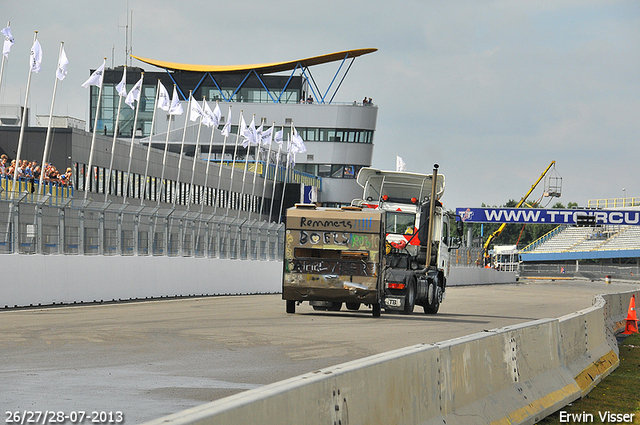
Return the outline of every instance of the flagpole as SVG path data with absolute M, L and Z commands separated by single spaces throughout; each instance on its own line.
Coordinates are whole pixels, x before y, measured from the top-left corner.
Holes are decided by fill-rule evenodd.
M 159 94 L 160 80 L 159 78 L 158 81 L 152 117 L 151 129 L 150 130 L 149 141 L 146 158 L 145 172 L 143 182 L 141 198 L 141 207 L 144 202 L 144 198 L 146 194 L 146 188 L 147 182 L 151 148 L 153 134 L 156 115 L 157 106 Z M 148 197 L 151 198 L 151 196 Z
M 211 157 L 211 153 L 212 149 L 214 136 L 217 125 L 211 125 L 211 134 L 208 152 L 204 186 L 206 192 L 208 195 L 208 182 L 210 170 Z M 214 206 L 214 215 L 217 208 L 218 194 L 218 190 L 216 190 L 216 202 Z M 203 210 L 207 199 L 207 195 L 205 195 L 204 202 L 201 203 L 201 213 Z M 226 135 L 223 142 L 226 144 Z M 216 103 L 216 108 L 219 108 L 217 101 Z M 223 166 L 220 164 L 220 168 Z M 224 146 L 223 151 L 224 153 Z
M 25 129 L 26 125 L 27 115 L 28 99 L 31 80 L 31 76 L 33 72 L 31 68 L 31 62 L 30 67 L 26 89 L 25 99 L 25 103 L 21 123 L 21 127 L 17 149 L 16 154 L 16 164 L 14 170 L 12 190 L 12 200 L 18 189 L 15 189 L 20 185 L 16 185 L 17 181 L 17 172 L 20 165 L 20 158 L 24 136 Z M 36 43 L 38 31 L 34 31 L 34 44 Z
M 2 83 L 3 77 L 6 57 L 5 57 L 3 53 L 2 58 L 2 63 L 0 69 L 0 94 L 1 92 Z
M 220 187 L 221 181 L 224 156 L 226 149 L 226 145 L 228 133 L 224 135 L 222 151 L 221 156 L 221 160 L 219 166 L 218 179 L 216 187 L 216 201 L 214 207 L 214 215 L 215 215 L 219 201 L 220 197 Z M 213 133 L 212 133 L 209 150 L 209 162 L 210 164 L 212 146 L 213 142 Z M 231 105 L 229 105 L 229 110 L 227 120 L 231 120 Z M 207 168 L 207 173 L 209 170 Z
M 274 201 L 275 196 L 275 192 L 277 180 L 277 176 L 279 172 L 280 156 L 281 154 L 282 142 L 281 142 L 277 144 L 279 145 L 277 155 L 276 163 L 276 167 L 274 172 L 272 188 L 272 195 L 270 205 L 269 215 L 269 219 L 268 219 L 271 223 L 271 219 Z M 280 130 L 283 131 L 283 125 Z
M 162 195 L 165 185 L 164 177 L 166 166 L 166 161 L 168 148 L 169 138 L 172 116 L 173 98 L 171 102 L 171 107 L 169 111 L 169 120 L 166 137 L 165 143 L 165 147 L 163 156 L 161 178 L 161 183 L 160 190 L 158 198 L 158 207 L 162 199 Z M 174 84 L 174 95 L 176 92 L 176 84 Z M 166 197 L 165 195 L 165 202 L 168 203 Z
M 49 118 L 43 153 L 42 165 L 39 180 L 38 194 L 41 195 L 43 192 L 43 180 L 45 173 L 45 165 L 48 158 L 49 146 L 50 146 L 52 123 L 52 119 L 57 88 L 58 82 L 58 78 L 56 74 L 54 85 Z M 63 50 L 64 42 L 61 42 L 59 57 L 59 62 L 62 55 Z
M 189 210 L 191 204 L 191 200 L 192 196 L 194 197 L 194 203 L 195 201 L 195 197 L 192 193 L 192 189 L 193 187 L 196 164 L 200 138 L 201 134 L 201 130 L 203 117 L 201 115 L 200 121 L 198 125 L 198 131 L 196 141 L 195 149 L 192 166 L 190 182 L 189 191 L 189 195 L 187 201 L 187 210 Z M 203 105 L 202 107 L 204 111 L 205 101 L 206 103 L 206 97 L 203 97 Z M 213 128 L 212 131 L 213 133 Z M 206 190 L 206 185 L 205 188 Z
M 87 171 L 85 173 L 85 181 L 83 186 L 84 192 L 84 200 L 86 200 L 89 191 L 86 186 L 87 184 L 87 175 L 91 180 L 93 174 L 92 169 L 92 165 L 94 149 L 96 137 L 98 120 L 100 110 L 104 79 L 104 75 L 103 73 L 100 83 L 98 100 L 97 104 L 92 137 L 89 159 L 87 167 Z M 106 56 L 103 61 L 106 65 Z
M 126 177 L 127 178 L 127 182 L 123 196 L 123 204 L 125 204 L 129 193 L 129 188 L 131 181 L 130 171 L 131 167 L 135 137 L 136 132 L 137 120 L 138 120 L 140 103 L 142 93 L 142 89 L 143 85 L 141 83 L 140 88 L 140 92 L 137 101 L 132 132 L 130 148 L 128 165 Z M 141 77 L 139 81 L 143 81 L 144 76 L 144 72 L 141 72 Z M 135 188 L 133 189 L 134 193 L 132 196 L 136 195 L 135 194 Z M 136 87 L 134 86 L 132 90 Z
M 255 156 L 254 167 L 254 173 L 252 185 L 251 196 L 249 200 L 249 213 L 248 220 L 251 221 L 252 210 L 253 198 L 255 193 L 255 189 L 257 174 L 258 162 L 260 154 L 260 149 L 262 145 L 262 132 L 256 140 L 256 148 L 254 156 Z M 262 128 L 264 122 L 262 122 L 260 128 Z M 249 147 L 250 149 L 250 144 Z
M 187 109 L 189 113 L 185 115 L 185 124 L 183 130 L 183 134 L 181 143 L 181 147 L 179 160 L 178 165 L 177 185 L 177 189 L 174 193 L 173 200 L 173 206 L 175 207 L 178 195 L 178 191 L 182 197 L 182 191 L 180 190 L 180 186 L 181 168 L 183 157 L 186 134 L 188 124 L 191 105 L 192 99 L 192 92 L 190 89 L 189 93 L 189 97 Z
M 2 62 L 0 70 L 0 94 L 1 92 L 1 91 L 3 76 L 5 66 L 5 62 L 6 58 L 4 54 L 2 56 Z M 7 22 L 7 27 L 10 28 L 10 21 Z
M 284 201 L 285 195 L 286 184 L 288 179 L 289 167 L 291 160 L 290 162 L 290 157 L 291 153 L 290 152 L 291 144 L 290 137 L 291 139 L 291 134 L 288 135 L 287 148 L 287 162 L 285 170 L 285 176 L 283 184 L 283 188 L 281 197 L 281 201 L 278 219 L 278 223 L 281 223 L 281 219 L 282 215 Z
M 240 195 L 241 198 L 240 207 L 238 210 L 238 217 L 239 219 L 242 211 L 242 205 L 244 198 L 244 191 L 246 175 L 248 167 L 248 163 L 250 150 L 251 146 L 251 139 L 248 139 L 247 149 L 246 152 L 245 157 L 245 161 L 243 173 L 242 183 Z M 255 114 L 253 114 L 252 122 L 255 127 Z
M 160 190 L 158 195 L 158 199 L 157 203 L 160 204 L 165 184 L 164 178 L 166 166 L 166 162 L 168 147 L 170 130 L 172 118 L 172 114 L 169 114 L 169 120 L 168 124 L 163 157 L 160 184 Z M 165 202 L 167 202 L 166 195 L 165 197 Z
M 119 99 L 116 120 L 115 125 L 113 131 L 113 137 L 111 153 L 110 158 L 110 163 L 108 175 L 108 179 L 105 182 L 105 204 L 107 201 L 109 192 L 111 188 L 112 178 L 112 171 L 113 167 L 114 155 L 116 145 L 116 141 L 119 128 L 119 119 L 121 108 L 122 99 L 123 95 L 119 94 Z M 124 78 L 126 78 L 126 71 L 127 67 L 125 64 L 124 69 Z M 107 186 L 107 182 L 108 180 L 108 188 Z M 125 89 L 126 92 L 126 86 Z
M 270 156 L 273 139 L 273 130 L 275 130 L 275 123 L 274 121 L 272 128 L 266 162 L 265 170 L 263 178 L 263 188 L 261 197 L 259 214 L 261 215 L 263 214 L 264 200 L 266 188 L 266 182 L 268 177 L 269 169 Z
M 243 117 L 243 110 L 241 110 L 240 113 L 239 123 L 237 131 L 235 144 L 234 153 L 232 160 L 232 165 L 230 177 L 229 197 L 231 198 L 233 180 L 234 173 L 235 169 L 235 165 L 237 152 L 239 137 L 241 130 L 241 124 Z M 229 211 L 230 201 L 231 199 L 227 202 L 227 206 L 225 216 L 227 216 Z

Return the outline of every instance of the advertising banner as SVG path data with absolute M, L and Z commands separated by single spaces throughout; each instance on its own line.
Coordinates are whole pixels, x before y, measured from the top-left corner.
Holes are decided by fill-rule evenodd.
M 602 210 L 580 209 L 547 209 L 513 208 L 456 208 L 457 220 L 461 220 L 466 223 L 509 223 L 532 224 L 582 224 L 591 220 L 591 224 L 604 225 L 640 225 L 640 210 Z

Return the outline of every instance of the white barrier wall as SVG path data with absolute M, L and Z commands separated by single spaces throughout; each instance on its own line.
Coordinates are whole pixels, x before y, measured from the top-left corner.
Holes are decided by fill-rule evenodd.
M 618 366 L 618 351 L 613 332 L 627 312 L 629 297 L 636 292 L 609 295 L 605 297 L 597 296 L 594 307 L 557 319 L 547 319 L 489 331 L 436 344 L 413 346 L 321 370 L 245 392 L 151 421 L 150 425 L 279 424 L 434 424 L 533 424 L 590 391 L 595 384 Z
M 516 283 L 518 279 L 515 272 L 498 271 L 494 269 L 475 267 L 452 267 L 447 281 L 448 286 L 474 285 L 489 284 L 497 284 Z
M 0 256 L 0 266 L 6 276 L 23 276 L 28 275 L 29 279 L 22 279 L 19 285 L 4 285 L 0 287 L 0 308 L 119 300 L 154 298 L 173 296 L 281 293 L 282 261 L 253 261 L 186 257 L 146 256 L 32 255 L 8 254 Z M 507 283 L 516 283 L 515 273 L 478 268 L 452 268 L 448 286 Z
M 22 306 L 154 298 L 173 296 L 281 293 L 282 261 L 254 261 L 185 257 L 124 256 L 33 255 L 9 254 L 0 256 L 0 262 L 4 275 L 13 277 L 0 286 L 0 308 Z

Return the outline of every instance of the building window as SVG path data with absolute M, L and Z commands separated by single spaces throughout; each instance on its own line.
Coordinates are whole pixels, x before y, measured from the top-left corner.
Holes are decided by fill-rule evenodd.
M 331 176 L 331 165 L 325 164 L 320 164 L 322 165 L 318 165 L 318 176 L 326 178 Z

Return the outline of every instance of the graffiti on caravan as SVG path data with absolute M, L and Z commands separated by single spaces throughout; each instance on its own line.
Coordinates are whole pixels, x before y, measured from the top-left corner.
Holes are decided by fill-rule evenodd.
M 601 210 L 579 209 L 537 209 L 497 208 L 457 208 L 456 213 L 462 222 L 493 223 L 547 224 L 578 224 L 579 217 L 594 217 L 596 225 L 640 225 L 640 210 Z

